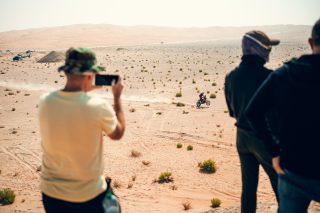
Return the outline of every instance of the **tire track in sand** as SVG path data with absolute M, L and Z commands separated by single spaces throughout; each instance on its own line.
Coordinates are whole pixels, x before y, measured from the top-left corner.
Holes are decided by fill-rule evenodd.
M 41 165 L 41 161 L 40 158 L 26 148 L 15 147 L 11 146 L 13 147 L 3 147 L 2 150 L 3 152 L 11 157 L 19 163 L 19 165 L 21 165 L 27 169 L 37 178 L 39 178 L 39 173 L 37 173 L 37 170 L 40 165 Z

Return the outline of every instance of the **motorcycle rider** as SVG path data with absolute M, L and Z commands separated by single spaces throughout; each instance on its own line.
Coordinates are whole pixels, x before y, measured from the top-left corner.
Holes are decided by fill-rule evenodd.
M 202 91 L 199 95 L 200 101 L 201 103 L 205 103 L 206 101 L 206 94 L 205 96 L 203 92 Z

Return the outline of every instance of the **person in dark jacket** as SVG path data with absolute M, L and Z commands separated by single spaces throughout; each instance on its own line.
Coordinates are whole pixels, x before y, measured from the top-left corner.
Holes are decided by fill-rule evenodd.
M 311 201 L 312 200 L 320 201 L 320 136 L 319 132 L 320 128 L 320 18 L 313 27 L 312 31 L 312 35 L 309 41 L 313 54 L 309 55 L 304 55 L 297 59 L 294 59 L 285 64 L 269 76 L 251 100 L 246 110 L 246 114 L 251 123 L 254 130 L 264 137 L 267 147 L 272 153 L 273 158 L 272 161 L 274 169 L 279 175 L 279 183 L 278 187 L 280 200 L 279 213 L 301 213 L 306 212 Z M 272 130 L 266 130 L 267 123 L 265 121 L 270 111 L 276 111 L 278 118 L 278 127 L 277 136 L 274 135 Z M 278 141 L 278 146 L 274 141 Z
M 253 95 L 265 79 L 270 75 L 272 71 L 264 67 L 265 63 L 269 61 L 269 55 L 271 51 L 271 47 L 279 44 L 280 40 L 272 40 L 264 33 L 260 31 L 250 31 L 243 36 L 242 43 L 242 49 L 243 53 L 242 60 L 239 66 L 230 72 L 225 79 L 225 96 L 230 116 L 236 118 L 237 134 L 236 142 L 241 164 L 242 182 L 241 209 L 241 213 L 254 213 L 256 210 L 256 202 L 257 198 L 256 194 L 257 190 L 259 175 L 259 164 L 263 167 L 270 179 L 272 187 L 278 201 L 277 188 L 277 175 L 272 167 L 272 159 L 260 137 L 254 133 L 244 113 L 247 105 Z

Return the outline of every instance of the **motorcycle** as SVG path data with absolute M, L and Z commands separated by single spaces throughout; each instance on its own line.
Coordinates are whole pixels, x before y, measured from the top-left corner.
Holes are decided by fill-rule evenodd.
M 196 103 L 196 107 L 199 109 L 201 106 L 201 104 L 207 104 L 205 105 L 210 106 L 210 101 L 206 99 L 199 99 Z

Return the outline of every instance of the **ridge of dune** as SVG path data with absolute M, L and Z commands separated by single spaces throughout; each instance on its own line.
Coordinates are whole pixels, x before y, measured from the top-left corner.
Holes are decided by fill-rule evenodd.
M 102 24 L 87 24 L 85 25 L 74 25 L 54 27 L 38 28 L 34 29 L 10 31 L 6 32 L 0 32 L 0 50 L 3 51 L 8 49 L 13 50 L 33 49 L 42 50 L 65 49 L 71 46 L 82 46 L 95 47 L 139 45 L 143 45 L 158 44 L 176 42 L 184 42 L 201 41 L 221 39 L 240 39 L 245 32 L 255 29 L 262 30 L 271 35 L 274 35 L 281 39 L 301 40 L 307 37 L 312 26 L 298 25 L 284 25 L 262 26 L 238 27 L 219 27 L 197 28 L 178 28 L 166 27 L 144 26 L 121 26 Z

